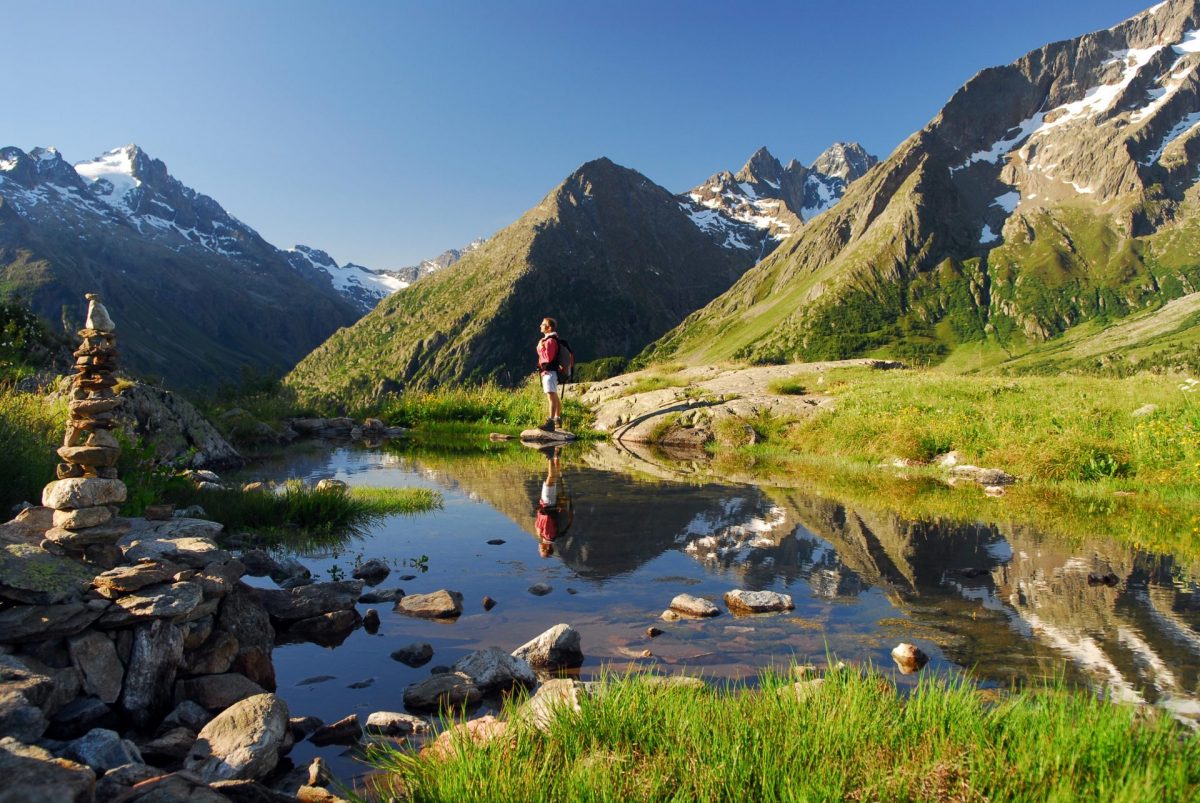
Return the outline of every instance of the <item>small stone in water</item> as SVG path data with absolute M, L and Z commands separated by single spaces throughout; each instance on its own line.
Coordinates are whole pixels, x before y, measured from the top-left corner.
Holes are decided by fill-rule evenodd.
M 644 649 L 641 654 L 641 657 L 645 658 L 649 658 L 653 657 L 652 652 L 648 649 Z
M 490 611 L 497 603 L 494 599 L 489 596 L 484 596 L 482 601 L 482 605 L 485 610 Z
M 331 675 L 319 675 L 306 678 L 296 683 L 296 686 L 314 685 L 335 679 L 335 676 Z
M 369 687 L 375 682 L 375 678 L 371 677 L 363 680 L 348 684 L 347 688 L 354 689 L 361 689 Z
M 398 578 L 401 581 L 410 581 L 416 578 L 416 575 L 407 574 L 409 575 L 403 575 Z
M 664 631 L 656 627 L 651 626 L 647 628 L 645 632 L 648 637 L 654 638 L 662 634 Z
M 575 588 L 571 587 L 567 587 L 566 591 L 568 594 L 573 595 L 577 594 L 578 592 Z
M 377 610 L 372 608 L 367 611 L 363 617 L 363 627 L 370 633 L 377 631 L 381 623 L 379 614 Z
M 497 539 L 491 539 L 486 542 L 489 545 L 501 545 L 507 542 L 503 539 L 495 538 Z
M 1110 572 L 1105 574 L 1095 573 L 1089 573 L 1087 580 L 1089 586 L 1103 585 L 1109 587 L 1114 587 L 1118 585 L 1120 581 L 1118 576 Z
M 551 593 L 553 589 L 550 585 L 543 583 L 537 583 L 529 588 L 528 592 L 536 596 L 543 596 Z

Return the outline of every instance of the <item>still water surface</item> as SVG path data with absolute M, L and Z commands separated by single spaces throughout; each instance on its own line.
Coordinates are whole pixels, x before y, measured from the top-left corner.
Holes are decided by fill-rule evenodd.
M 390 604 L 373 604 L 383 619 L 377 634 L 356 630 L 341 646 L 284 645 L 274 651 L 279 691 L 295 716 L 316 715 L 327 722 L 379 710 L 403 711 L 403 688 L 477 649 L 495 645 L 511 650 L 557 623 L 568 622 L 582 633 L 585 680 L 604 667 L 653 666 L 657 671 L 752 681 L 762 667 L 808 661 L 821 665 L 830 657 L 891 668 L 890 650 L 900 641 L 915 643 L 932 658 L 924 673 L 960 674 L 985 687 L 1056 675 L 1124 700 L 1157 703 L 1185 721 L 1200 722 L 1200 584 L 1169 556 L 1151 555 L 1114 542 L 1074 543 L 1023 527 L 912 521 L 792 490 L 726 483 L 660 470 L 632 472 L 612 445 L 569 447 L 559 459 L 554 493 L 547 493 L 550 458 L 537 451 L 502 459 L 325 447 L 254 468 L 255 479 L 336 478 L 361 487 L 430 487 L 443 494 L 444 508 L 430 513 L 386 518 L 363 535 L 331 548 L 277 551 L 297 556 L 320 580 L 348 578 L 357 561 L 381 557 L 395 567 L 378 588 L 402 587 L 407 594 L 452 589 L 465 594 L 465 614 L 451 624 L 393 614 Z M 685 592 L 720 602 L 724 592 L 736 588 L 790 593 L 797 608 L 785 614 L 663 622 L 658 617 L 676 594 Z M 348 754 L 302 742 L 291 755 L 299 765 L 320 753 L 343 779 L 363 771 Z M 430 664 L 414 669 L 389 658 L 391 651 L 414 642 L 430 642 L 436 651 Z M 544 597 L 528 593 L 536 582 L 553 587 Z M 666 632 L 653 640 L 644 633 L 651 624 Z M 898 686 L 910 686 L 916 677 L 895 674 Z M 480 603 L 486 594 L 499 603 L 489 612 Z M 1104 575 L 1115 575 L 1115 586 L 1095 582 Z

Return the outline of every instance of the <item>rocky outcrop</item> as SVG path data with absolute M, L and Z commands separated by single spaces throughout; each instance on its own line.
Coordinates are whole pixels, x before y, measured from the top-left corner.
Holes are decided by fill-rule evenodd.
M 259 694 L 231 706 L 205 725 L 184 762 L 184 766 L 206 782 L 234 779 L 260 779 L 274 769 L 288 733 L 288 710 L 286 704 L 273 694 Z
M 128 433 L 152 445 L 157 459 L 165 463 L 181 464 L 194 469 L 218 469 L 243 465 L 245 461 L 238 451 L 183 397 L 170 391 L 138 382 L 122 390 L 120 397 L 123 401 L 119 420 Z
M 512 655 L 527 662 L 532 666 L 539 669 L 548 669 L 567 668 L 579 666 L 584 661 L 581 646 L 581 637 L 578 631 L 564 622 L 551 628 L 513 651 Z
M 581 399 L 596 412 L 595 429 L 612 433 L 614 440 L 630 443 L 652 442 L 675 447 L 699 446 L 715 441 L 732 447 L 754 443 L 756 436 L 749 422 L 764 414 L 782 418 L 806 418 L 832 406 L 832 398 L 817 392 L 817 388 L 793 388 L 793 392 L 783 393 L 772 390 L 772 384 L 791 380 L 799 374 L 825 371 L 839 367 L 862 366 L 883 370 L 902 367 L 900 363 L 881 360 L 851 360 L 835 362 L 745 367 L 700 366 L 667 373 L 655 368 L 626 374 L 590 385 Z M 639 390 L 649 385 L 658 389 Z

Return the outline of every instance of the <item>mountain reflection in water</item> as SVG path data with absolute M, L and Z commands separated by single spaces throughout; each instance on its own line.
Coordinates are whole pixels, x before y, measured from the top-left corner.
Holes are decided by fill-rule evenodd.
M 1150 555 L 1116 542 L 1072 543 L 1024 527 L 900 519 L 896 514 L 865 510 L 790 489 L 720 483 L 705 475 L 702 460 L 679 467 L 604 444 L 565 450 L 556 481 L 556 504 L 569 499 L 571 520 L 548 539 L 543 515 L 550 467 L 545 456 L 526 452 L 505 458 L 341 449 L 267 469 L 267 478 L 336 476 L 356 485 L 425 485 L 439 488 L 447 498 L 444 512 L 389 519 L 355 546 L 363 556 L 402 559 L 419 552 L 429 556 L 429 573 L 403 585 L 411 594 L 443 587 L 464 591 L 469 601 L 488 594 L 501 601 L 493 614 L 470 611 L 455 625 L 438 627 L 394 615 L 384 630 L 389 644 L 440 635 L 438 662 L 448 663 L 472 650 L 498 643 L 511 649 L 557 621 L 569 621 L 584 633 L 585 676 L 603 664 L 657 663 L 662 672 L 698 668 L 710 676 L 752 676 L 759 667 L 831 654 L 890 667 L 889 650 L 899 641 L 915 642 L 932 655 L 932 670 L 965 671 L 976 680 L 1004 685 L 1053 676 L 1107 690 L 1115 699 L 1159 703 L 1184 719 L 1200 720 L 1200 586 L 1168 556 Z M 717 600 L 731 588 L 791 593 L 797 609 L 788 615 L 663 623 L 657 618 L 673 596 L 685 592 Z M 551 580 L 557 592 L 543 599 L 525 593 L 525 587 L 540 579 Z M 307 557 L 314 572 L 324 572 L 338 555 Z M 640 634 L 651 623 L 667 631 L 651 643 Z M 422 678 L 426 672 L 403 668 L 400 684 Z M 477 546 L 498 535 L 508 541 L 502 548 Z M 382 645 L 371 651 L 396 674 Z M 644 648 L 653 650 L 652 661 L 637 660 Z M 1115 586 L 1097 581 L 1115 574 Z M 288 647 L 275 655 L 286 663 Z

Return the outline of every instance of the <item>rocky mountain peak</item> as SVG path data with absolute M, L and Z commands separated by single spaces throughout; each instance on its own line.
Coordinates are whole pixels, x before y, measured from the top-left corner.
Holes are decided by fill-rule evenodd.
M 82 189 L 82 185 L 74 171 L 55 148 L 36 147 L 27 154 L 19 148 L 9 146 L 0 150 L 0 175 L 29 188 L 42 184 L 50 184 L 64 188 Z
M 780 162 L 770 152 L 764 145 L 754 152 L 736 176 L 740 181 L 767 181 L 776 184 L 780 182 L 784 169 Z
M 811 165 L 810 170 L 823 175 L 840 178 L 847 182 L 853 181 L 863 175 L 878 162 L 878 158 L 870 154 L 858 143 L 836 142 L 822 153 Z

